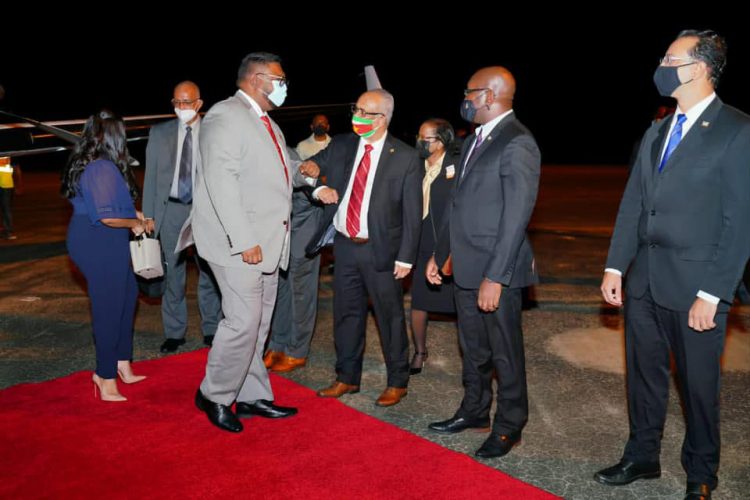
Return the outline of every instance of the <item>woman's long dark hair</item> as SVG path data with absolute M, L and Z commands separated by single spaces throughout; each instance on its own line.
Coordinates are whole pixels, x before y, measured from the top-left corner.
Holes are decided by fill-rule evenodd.
M 73 198 L 77 193 L 78 183 L 81 175 L 89 163 L 97 159 L 106 159 L 111 161 L 118 167 L 128 187 L 131 197 L 135 200 L 139 194 L 133 173 L 129 166 L 129 159 L 124 122 L 121 118 L 108 110 L 103 110 L 89 117 L 84 127 L 80 139 L 76 145 L 62 173 L 61 194 L 67 198 Z

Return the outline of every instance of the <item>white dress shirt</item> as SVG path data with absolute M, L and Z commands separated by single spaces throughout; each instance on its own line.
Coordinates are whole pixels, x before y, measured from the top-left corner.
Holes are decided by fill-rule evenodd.
M 678 115 L 685 114 L 686 118 L 682 125 L 682 131 L 681 140 L 684 138 L 690 129 L 697 121 L 700 116 L 713 101 L 716 97 L 715 92 L 708 96 L 696 104 L 687 112 L 683 112 L 678 106 L 674 114 L 667 132 L 666 137 L 660 156 L 660 162 L 665 152 L 672 132 L 677 122 Z M 703 299 L 712 304 L 719 304 L 720 298 L 700 290 L 697 293 L 697 297 Z M 604 272 L 609 272 L 617 275 L 622 276 L 622 271 L 608 267 Z

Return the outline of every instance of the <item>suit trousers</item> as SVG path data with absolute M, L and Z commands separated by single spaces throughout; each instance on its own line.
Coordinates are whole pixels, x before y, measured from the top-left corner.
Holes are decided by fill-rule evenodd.
M 630 435 L 622 458 L 637 462 L 659 462 L 660 444 L 666 415 L 670 380 L 670 350 L 673 355 L 686 419 L 686 434 L 682 449 L 682 464 L 687 473 L 687 480 L 716 486 L 720 451 L 719 418 L 720 359 L 723 350 L 727 320 L 727 313 L 717 313 L 715 320 L 717 327 L 709 331 L 698 332 L 688 327 L 688 312 L 675 311 L 658 306 L 648 290 L 642 298 L 629 297 L 625 303 L 625 313 L 627 388 L 630 419 Z
M 209 263 L 221 291 L 224 318 L 219 323 L 208 358 L 205 377 L 201 385 L 201 390 L 206 398 L 215 403 L 230 405 L 235 401 L 250 402 L 261 399 L 270 400 L 274 399 L 267 372 L 262 359 L 276 298 L 278 271 L 269 274 L 263 273 L 251 264 L 244 267 L 225 267 Z
M 454 290 L 458 319 L 459 340 L 463 355 L 463 373 L 464 397 L 456 416 L 486 420 L 489 416 L 492 400 L 492 382 L 493 372 L 497 373 L 497 409 L 493 424 L 493 431 L 503 434 L 522 431 L 528 419 L 528 403 L 523 338 L 521 325 L 522 303 L 522 288 L 503 288 L 498 309 L 490 313 L 482 312 L 477 305 L 478 289 L 466 289 L 456 286 Z
M 188 315 L 186 295 L 186 271 L 187 251 L 174 253 L 182 226 L 189 215 L 191 206 L 180 203 L 169 201 L 161 224 L 159 236 L 166 264 L 165 281 L 165 290 L 161 303 L 163 328 L 166 338 L 181 339 L 186 336 Z M 195 259 L 199 272 L 197 296 L 201 318 L 203 336 L 214 335 L 221 317 L 221 300 L 218 293 L 218 287 L 207 262 L 198 256 L 196 251 Z
M 354 242 L 337 233 L 334 242 L 335 265 L 334 278 L 334 336 L 337 359 L 336 364 L 337 380 L 346 384 L 359 385 L 361 380 L 368 309 L 368 296 L 372 301 L 387 370 L 387 385 L 391 387 L 406 388 L 409 379 L 408 348 L 403 301 L 402 282 L 394 278 L 392 269 L 381 271 L 375 270 L 375 256 L 372 241 L 362 244 Z
M 320 254 L 312 258 L 291 256 L 288 270 L 279 272 L 277 300 L 272 323 L 269 344 L 269 349 L 278 352 L 283 352 L 289 356 L 296 358 L 304 358 L 308 356 L 316 320 L 320 263 Z

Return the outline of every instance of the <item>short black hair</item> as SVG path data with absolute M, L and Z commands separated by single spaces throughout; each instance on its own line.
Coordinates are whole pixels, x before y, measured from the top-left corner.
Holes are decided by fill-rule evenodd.
M 261 64 L 265 65 L 273 63 L 277 63 L 281 64 L 282 60 L 278 55 L 266 52 L 253 52 L 244 57 L 238 70 L 237 85 L 244 80 L 247 74 L 252 70 L 255 65 Z
M 678 38 L 689 37 L 694 37 L 698 38 L 696 44 L 689 53 L 691 57 L 703 62 L 708 66 L 710 75 L 710 80 L 715 89 L 718 86 L 720 79 L 726 65 L 727 45 L 725 39 L 715 32 L 711 30 L 684 30 L 678 34 Z
M 432 124 L 436 127 L 436 135 L 443 144 L 446 150 L 450 150 L 453 146 L 455 139 L 455 133 L 453 127 L 447 120 L 440 118 L 430 118 L 424 122 Z

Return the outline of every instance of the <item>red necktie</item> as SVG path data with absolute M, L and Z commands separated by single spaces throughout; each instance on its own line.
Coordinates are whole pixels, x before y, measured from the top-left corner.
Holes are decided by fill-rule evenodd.
M 356 237 L 360 229 L 360 221 L 361 209 L 370 167 L 370 153 L 373 148 L 372 145 L 366 144 L 364 154 L 357 168 L 349 200 L 346 219 L 346 227 L 350 237 Z
M 285 161 L 280 147 L 272 127 L 269 119 L 267 115 L 261 116 L 261 118 L 264 123 L 276 147 L 278 153 L 281 159 L 284 168 L 284 172 L 286 179 L 288 185 L 289 182 L 289 178 Z

